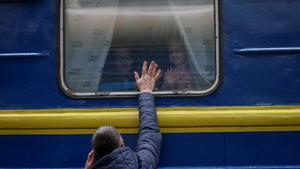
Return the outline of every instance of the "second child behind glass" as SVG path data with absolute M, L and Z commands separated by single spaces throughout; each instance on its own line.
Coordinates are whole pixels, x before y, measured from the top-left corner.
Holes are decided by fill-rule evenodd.
M 112 53 L 112 57 L 111 57 L 109 62 L 106 66 L 106 68 L 102 76 L 99 88 L 100 91 L 118 91 L 135 90 L 136 87 L 134 81 L 132 74 L 133 60 L 131 53 L 129 48 L 116 48 Z
M 183 43 L 179 40 L 174 39 L 170 41 L 169 41 L 168 45 L 169 55 L 169 59 L 172 65 L 172 66 L 167 69 L 168 70 L 164 72 L 164 79 L 163 84 L 161 88 L 164 90 L 203 90 L 208 88 L 210 84 L 203 79 L 198 72 L 197 75 L 192 74 L 188 64 L 187 61 L 188 60 L 185 49 Z

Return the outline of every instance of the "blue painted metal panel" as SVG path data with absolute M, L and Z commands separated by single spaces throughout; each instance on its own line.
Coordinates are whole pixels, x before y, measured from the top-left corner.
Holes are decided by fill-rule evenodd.
M 228 1 L 222 1 L 222 13 L 221 18 L 223 30 L 223 49 L 224 71 L 224 82 L 222 86 L 224 88 L 224 96 L 231 96 L 229 100 L 238 103 L 241 101 L 247 104 L 261 104 L 265 105 L 288 104 L 295 104 L 299 103 L 299 93 L 300 79 L 299 81 L 300 69 L 298 66 L 300 60 L 299 53 L 289 53 L 275 52 L 271 54 L 265 53 L 255 53 L 251 55 L 256 57 L 246 57 L 242 55 L 237 55 L 233 52 L 238 49 L 251 48 L 264 48 L 287 47 L 300 47 L 300 42 L 298 38 L 300 33 L 299 29 L 300 25 L 297 21 L 300 17 L 299 13 L 300 1 L 293 0 L 289 1 L 271 0 L 257 0 L 245 1 L 232 0 Z
M 300 132 L 277 132 L 272 133 L 209 133 L 187 134 L 163 134 L 162 151 L 159 165 L 162 167 L 178 167 L 195 166 L 199 167 L 252 166 L 299 166 L 300 158 Z M 51 136 L 0 136 L 0 148 L 2 153 L 0 160 L 0 168 L 5 167 L 39 167 L 43 168 L 64 167 L 82 167 L 85 163 L 85 159 L 87 154 L 91 148 L 90 141 L 91 135 L 53 135 Z M 136 135 L 124 135 L 126 145 L 134 149 L 137 139 Z
M 259 150 L 257 148 L 258 141 L 257 139 L 258 135 L 255 133 L 242 134 L 238 133 L 232 133 L 230 134 L 226 134 L 224 139 L 225 151 L 224 155 L 225 159 L 225 163 L 230 166 L 238 165 L 243 166 L 258 165 L 257 158 L 257 154 Z
M 300 42 L 299 38 L 300 32 L 300 0 L 220 0 L 220 20 L 222 69 L 223 79 L 219 89 L 214 93 L 208 96 L 199 98 L 157 98 L 157 105 L 161 107 L 178 106 L 211 106 L 260 105 L 300 105 L 300 61 L 299 52 Z M 58 7 L 57 2 L 52 0 L 32 0 L 26 1 L 16 0 L 14 1 L 0 1 L 0 53 L 4 56 L 0 58 L 0 109 L 19 109 L 111 107 L 137 107 L 136 99 L 72 99 L 62 93 L 58 86 L 58 61 Z M 295 168 L 300 165 L 300 132 L 278 132 L 276 133 L 222 133 L 190 134 L 164 134 L 160 166 L 175 166 L 179 167 L 194 166 L 225 168 L 253 167 L 280 168 L 288 167 Z M 0 167 L 83 167 L 86 155 L 90 148 L 90 135 L 57 135 L 52 136 L 0 136 Z M 130 147 L 134 147 L 136 140 L 136 135 L 126 135 L 125 140 Z M 28 57 L 27 53 L 34 53 L 35 57 Z M 47 53 L 44 57 L 39 57 L 41 53 Z

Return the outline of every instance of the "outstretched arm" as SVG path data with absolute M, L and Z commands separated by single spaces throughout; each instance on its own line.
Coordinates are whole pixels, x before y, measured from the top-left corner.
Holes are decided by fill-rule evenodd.
M 156 80 L 159 78 L 161 71 L 157 69 L 157 64 L 152 61 L 148 69 L 147 65 L 146 60 L 143 65 L 142 76 L 140 77 L 136 71 L 135 73 L 135 77 L 137 85 L 141 93 L 138 100 L 139 104 L 139 122 L 140 120 L 139 135 L 136 149 L 137 155 L 139 160 L 140 168 L 157 168 L 159 158 L 161 142 L 161 136 L 157 122 L 157 117 L 155 107 L 154 98 L 152 94 L 155 84 Z

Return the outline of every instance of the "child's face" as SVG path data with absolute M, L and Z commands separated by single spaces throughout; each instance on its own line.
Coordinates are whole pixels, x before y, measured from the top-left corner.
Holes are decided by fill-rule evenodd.
M 169 56 L 170 60 L 175 66 L 179 66 L 184 64 L 185 62 L 185 55 L 183 47 L 175 44 L 175 45 L 170 44 L 169 51 Z
M 116 69 L 119 71 L 129 72 L 131 68 L 133 61 L 130 55 L 130 53 L 128 49 L 124 48 L 117 50 L 117 56 L 115 62 Z

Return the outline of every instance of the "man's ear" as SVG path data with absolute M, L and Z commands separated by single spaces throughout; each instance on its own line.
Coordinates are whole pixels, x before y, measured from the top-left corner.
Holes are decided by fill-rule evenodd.
M 94 150 L 91 150 L 88 155 L 86 162 L 85 169 L 92 169 L 92 168 L 94 164 L 95 157 L 94 154 Z
M 124 147 L 125 145 L 124 146 L 124 141 L 121 135 L 120 136 L 120 147 Z

